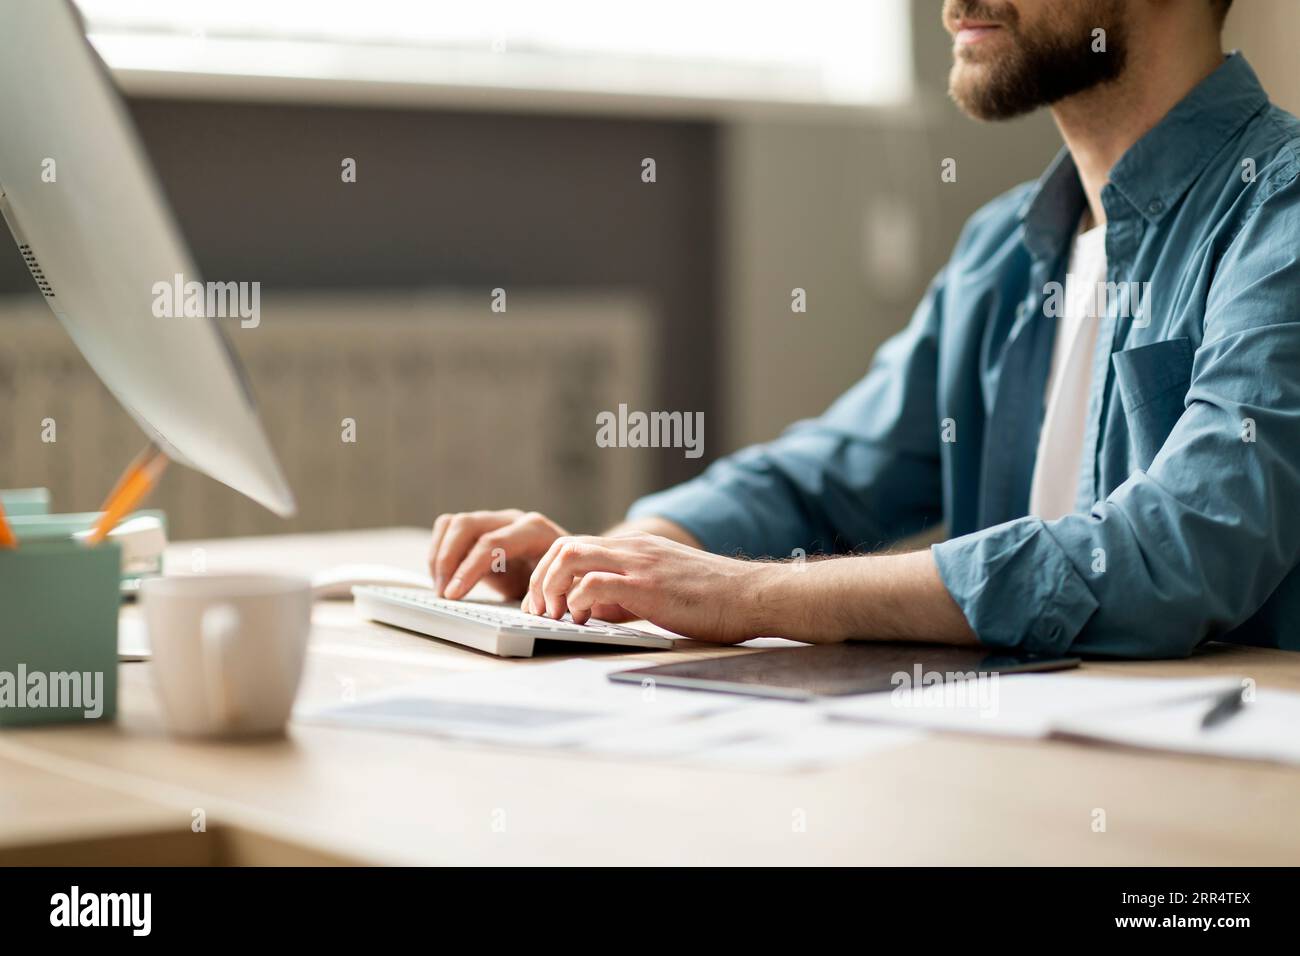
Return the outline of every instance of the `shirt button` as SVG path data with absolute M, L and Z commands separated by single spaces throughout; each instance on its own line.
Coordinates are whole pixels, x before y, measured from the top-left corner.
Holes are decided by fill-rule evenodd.
M 1165 207 L 1163 202 L 1159 199 L 1155 199 L 1150 201 L 1147 207 L 1148 213 L 1152 215 L 1158 215 L 1163 212 Z

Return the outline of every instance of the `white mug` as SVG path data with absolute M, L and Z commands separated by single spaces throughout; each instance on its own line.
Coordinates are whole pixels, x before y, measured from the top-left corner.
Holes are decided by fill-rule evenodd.
M 228 737 L 268 736 L 282 733 L 293 706 L 301 676 L 310 627 L 311 587 L 307 579 L 271 574 L 217 574 L 144 579 L 141 586 L 141 599 L 151 650 L 154 682 L 162 703 L 166 725 L 171 732 L 187 736 Z

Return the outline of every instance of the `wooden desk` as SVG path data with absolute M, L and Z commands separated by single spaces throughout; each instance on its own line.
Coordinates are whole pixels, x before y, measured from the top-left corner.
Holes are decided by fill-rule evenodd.
M 121 714 L 115 726 L 9 730 L 0 736 L 0 861 L 335 862 L 450 864 L 1244 864 L 1299 864 L 1300 768 L 1119 750 L 1062 741 L 1018 741 L 939 735 L 829 770 L 797 774 L 760 774 L 556 754 L 470 747 L 419 737 L 294 724 L 285 740 L 247 745 L 190 743 L 171 740 L 161 730 L 147 663 L 121 665 Z M 505 661 L 355 619 L 349 602 L 318 604 L 302 694 L 310 702 L 325 702 L 451 671 L 534 666 L 533 661 Z M 349 560 L 418 566 L 424 559 L 427 531 L 402 529 L 178 544 L 168 554 L 173 566 L 190 568 L 195 547 L 210 571 L 255 567 L 309 571 Z M 1239 672 L 1263 685 L 1300 689 L 1300 654 L 1218 645 L 1186 662 L 1085 665 L 1084 672 L 1180 676 Z M 705 647 L 633 656 L 663 661 L 687 654 L 737 651 Z M 1106 832 L 1092 832 L 1094 808 L 1106 810 Z M 195 811 L 203 811 L 207 833 L 192 833 Z

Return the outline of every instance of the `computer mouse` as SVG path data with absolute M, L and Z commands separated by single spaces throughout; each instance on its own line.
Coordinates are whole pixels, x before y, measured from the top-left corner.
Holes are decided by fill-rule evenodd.
M 318 599 L 352 599 L 351 588 L 358 585 L 432 588 L 432 580 L 428 573 L 386 565 L 357 563 L 340 565 L 320 571 L 312 576 L 313 598 Z

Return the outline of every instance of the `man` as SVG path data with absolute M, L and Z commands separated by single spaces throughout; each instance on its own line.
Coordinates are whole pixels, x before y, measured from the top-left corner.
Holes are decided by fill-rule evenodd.
M 494 511 L 438 517 L 430 565 L 440 591 L 456 599 L 481 577 L 534 613 L 615 619 L 640 617 L 695 638 L 730 643 L 765 634 L 804 640 L 897 639 L 1132 657 L 1183 657 L 1208 638 L 1300 648 L 1300 121 L 1271 105 L 1243 57 L 1221 52 L 1220 31 L 1229 0 L 947 0 L 942 19 L 955 41 L 950 93 L 966 113 L 997 120 L 1049 105 L 1066 147 L 1041 179 L 995 199 L 972 217 L 907 328 L 881 348 L 868 374 L 817 420 L 797 424 L 776 441 L 718 461 L 697 479 L 637 502 L 626 523 L 602 537 L 573 537 L 541 515 Z M 847 554 L 886 545 L 943 520 L 952 538 L 914 554 Z M 752 561 L 728 555 L 787 558 L 798 550 L 842 555 L 817 561 Z M 508 558 L 505 573 L 487 574 L 497 548 Z

